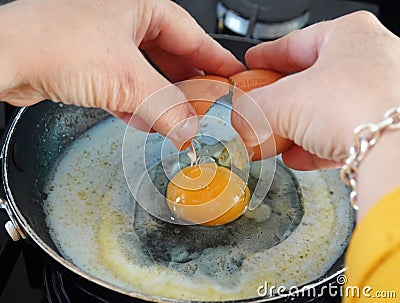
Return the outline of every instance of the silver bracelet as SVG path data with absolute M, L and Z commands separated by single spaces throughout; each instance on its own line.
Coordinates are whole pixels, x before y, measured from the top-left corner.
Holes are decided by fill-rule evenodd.
M 381 122 L 377 123 L 368 123 L 357 126 L 354 130 L 354 143 L 350 148 L 349 155 L 344 164 L 341 170 L 340 175 L 342 181 L 345 185 L 350 186 L 352 190 L 350 194 L 350 203 L 355 210 L 359 209 L 357 203 L 358 193 L 357 195 L 358 185 L 358 169 L 361 162 L 364 157 L 370 149 L 377 141 L 385 130 L 400 129 L 400 106 L 396 107 L 392 108 L 385 113 Z

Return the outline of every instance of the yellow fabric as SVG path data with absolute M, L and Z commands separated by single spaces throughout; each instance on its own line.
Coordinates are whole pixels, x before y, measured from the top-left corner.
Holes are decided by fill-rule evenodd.
M 344 296 L 343 301 L 346 303 L 373 303 L 377 302 L 382 303 L 400 302 L 400 186 L 380 200 L 368 213 L 356 228 L 352 238 L 346 255 L 346 259 L 348 284 L 344 286 Z M 351 291 L 348 291 L 349 296 L 346 296 L 346 287 L 348 290 L 356 285 L 360 291 L 360 297 L 353 296 Z

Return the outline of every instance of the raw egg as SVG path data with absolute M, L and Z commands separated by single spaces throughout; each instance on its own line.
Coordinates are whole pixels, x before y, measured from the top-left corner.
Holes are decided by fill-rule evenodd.
M 167 186 L 166 195 L 168 206 L 171 212 L 176 216 L 187 221 L 194 223 L 199 223 L 210 226 L 220 225 L 228 223 L 236 219 L 244 213 L 250 198 L 250 192 L 245 182 L 236 174 L 229 169 L 212 163 L 203 163 L 184 168 L 175 175 Z
M 167 185 L 166 196 L 169 209 L 175 216 L 190 222 L 206 225 L 220 225 L 228 223 L 236 219 L 245 212 L 251 194 L 245 182 L 236 174 L 227 168 L 211 163 L 206 163 L 187 167 L 177 173 Z M 197 76 L 190 80 L 216 80 L 206 85 L 197 85 L 193 83 L 180 87 L 199 116 L 204 116 L 216 100 L 229 92 L 229 84 L 244 92 L 273 83 L 283 76 L 279 73 L 266 70 L 247 70 L 234 75 L 228 78 L 212 75 Z M 255 147 L 253 151 L 249 151 L 249 155 L 255 160 L 281 153 L 292 145 L 292 141 L 273 134 L 270 139 Z M 239 91 L 235 89 L 232 102 L 239 96 Z M 186 142 L 181 149 L 186 149 L 190 142 Z

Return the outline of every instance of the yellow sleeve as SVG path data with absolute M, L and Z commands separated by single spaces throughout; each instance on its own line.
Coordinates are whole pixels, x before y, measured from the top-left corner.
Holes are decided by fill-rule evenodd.
M 344 296 L 343 301 L 346 303 L 383 303 L 400 302 L 400 187 L 384 197 L 374 206 L 357 226 L 354 232 L 348 249 L 346 255 L 346 262 L 347 270 L 346 275 L 348 282 L 344 287 L 343 292 Z M 359 297 L 354 289 L 356 286 L 359 291 Z

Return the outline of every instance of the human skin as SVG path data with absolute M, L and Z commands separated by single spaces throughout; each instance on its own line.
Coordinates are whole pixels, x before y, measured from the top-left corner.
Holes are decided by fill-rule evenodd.
M 304 170 L 338 167 L 344 163 L 353 140 L 353 128 L 363 123 L 381 121 L 383 114 L 389 109 L 400 104 L 400 39 L 389 31 L 369 12 L 358 12 L 330 21 L 322 22 L 292 33 L 280 39 L 255 46 L 246 53 L 246 63 L 250 69 L 271 69 L 288 75 L 270 86 L 253 90 L 250 94 L 267 118 L 275 134 L 293 140 L 295 144 L 282 154 L 284 162 L 292 168 Z M 400 131 L 387 131 L 365 157 L 359 169 L 359 201 L 360 209 L 357 214 L 359 221 L 377 200 L 400 184 L 398 169 L 400 161 Z M 244 114 L 247 122 L 240 118 L 238 114 L 232 114 L 233 124 L 248 146 L 252 146 L 264 140 L 262 130 L 251 130 L 249 125 L 260 125 L 255 119 L 256 115 Z M 246 113 L 246 104 L 239 99 L 233 106 L 238 113 Z
M 87 107 L 101 107 L 127 122 L 146 98 L 156 91 L 174 82 L 205 73 L 228 76 L 246 68 L 228 51 L 207 35 L 190 16 L 187 12 L 171 1 L 163 0 L 120 0 L 116 1 L 106 0 L 20 0 L 0 7 L 0 17 L 2 24 L 0 31 L 0 39 L 2 43 L 0 50 L 0 100 L 5 101 L 17 106 L 26 106 L 34 104 L 44 99 Z M 163 100 L 144 105 L 131 122 L 137 128 L 149 130 L 151 125 L 153 129 L 165 135 L 181 121 L 188 121 L 181 127 L 176 127 L 169 135 L 177 146 L 196 134 L 198 128 L 197 119 L 185 119 L 197 115 L 186 101 L 160 116 L 165 109 L 186 99 L 180 90 L 169 90 L 171 95 Z M 167 77 L 163 76 L 152 67 L 143 54 L 147 54 Z

